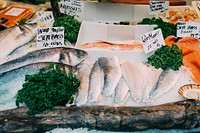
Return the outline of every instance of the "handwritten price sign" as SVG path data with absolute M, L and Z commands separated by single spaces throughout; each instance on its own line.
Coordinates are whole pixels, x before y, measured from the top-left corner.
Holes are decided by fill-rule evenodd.
M 199 38 L 200 32 L 199 34 L 200 30 L 200 24 L 193 22 L 178 22 L 177 25 L 177 37 L 184 37 L 189 36 L 197 38 Z
M 64 45 L 64 27 L 52 27 L 50 28 L 38 28 L 37 33 L 37 46 L 40 48 L 57 47 L 65 46 Z
M 83 2 L 75 0 L 60 0 L 60 11 L 61 13 L 73 16 L 80 17 L 82 13 L 84 6 Z
M 165 45 L 164 39 L 162 34 L 161 29 L 157 29 L 157 30 L 152 31 L 144 34 L 140 36 L 141 40 L 143 44 L 144 50 L 145 53 L 149 53 L 159 48 L 163 45 Z
M 150 4 L 150 14 L 155 14 L 162 13 L 168 11 L 169 7 L 169 1 L 150 1 L 149 6 Z

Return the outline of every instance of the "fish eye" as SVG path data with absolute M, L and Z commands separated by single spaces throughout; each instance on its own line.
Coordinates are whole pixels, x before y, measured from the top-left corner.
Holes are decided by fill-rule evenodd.
M 59 60 L 64 60 L 65 59 L 65 55 L 62 53 L 60 53 L 60 57 Z

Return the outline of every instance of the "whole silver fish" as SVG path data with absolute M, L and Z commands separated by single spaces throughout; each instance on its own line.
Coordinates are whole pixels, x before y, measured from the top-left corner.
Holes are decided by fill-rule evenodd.
M 93 64 L 92 70 L 91 68 L 90 79 L 89 85 L 88 96 L 88 101 L 89 103 L 98 101 L 100 100 L 99 98 L 101 94 L 103 88 L 104 82 L 104 76 L 102 68 L 101 68 L 99 63 L 98 60 Z
M 88 62 L 84 61 L 79 65 L 77 67 L 78 70 L 77 75 L 78 80 L 79 78 L 80 84 L 77 95 L 75 100 L 75 104 L 78 106 L 85 105 L 87 103 L 88 95 L 89 84 L 90 80 L 89 78 L 91 70 L 91 68 Z
M 38 72 L 40 68 L 47 67 L 49 66 L 49 63 L 39 63 L 37 64 L 33 64 L 19 68 L 3 74 L 1 75 L 0 76 L 0 104 L 1 104 L 8 101 L 16 96 L 17 92 L 22 88 L 22 84 L 24 83 L 25 79 L 25 75 L 30 74 L 34 74 Z
M 122 75 L 121 66 L 120 68 L 119 58 L 116 56 L 112 57 L 102 57 L 98 59 L 98 61 L 104 73 L 104 86 L 102 91 L 102 95 L 105 97 L 112 96 L 112 94 L 113 94 L 116 87 Z
M 16 48 L 28 42 L 33 39 L 36 35 L 37 28 L 37 24 L 35 23 L 31 23 L 33 24 L 18 25 L 4 30 L 0 32 L 0 60 L 4 58 L 11 52 Z
M 75 66 L 79 64 L 84 60 L 87 58 L 87 52 L 86 52 L 82 50 L 71 48 L 60 47 L 58 48 L 52 48 L 44 49 L 33 51 L 25 55 L 15 59 L 11 60 L 0 65 L 0 74 L 16 69 L 29 64 L 41 62 L 47 62 L 58 63 L 62 63 L 69 66 Z

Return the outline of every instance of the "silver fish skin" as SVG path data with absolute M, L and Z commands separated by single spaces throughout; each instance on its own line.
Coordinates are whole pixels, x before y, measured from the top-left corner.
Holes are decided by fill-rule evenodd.
M 146 71 L 145 70 L 146 78 L 146 82 L 143 92 L 142 101 L 145 102 L 150 102 L 150 95 L 155 88 L 158 80 L 159 78 L 159 77 L 163 71 L 161 68 L 157 69 L 150 65 L 146 64 L 145 63 Z
M 35 37 L 34 39 L 29 42 L 19 46 L 19 47 L 16 48 L 7 55 L 7 58 L 14 58 L 15 57 L 16 59 L 16 56 L 19 56 L 27 54 L 29 52 L 31 52 L 39 49 L 37 47 L 37 41 Z
M 37 23 L 31 23 L 33 24 L 18 25 L 4 30 L 0 32 L 0 60 L 4 58 L 12 51 L 16 48 L 28 42 L 33 39 L 36 35 L 37 29 Z
M 93 65 L 92 69 L 91 69 L 89 86 L 88 95 L 88 103 L 96 102 L 100 100 L 99 98 L 101 94 L 103 88 L 104 80 L 103 78 L 104 76 L 102 68 L 101 68 L 99 63 L 97 59 Z
M 79 65 L 77 67 L 78 70 L 77 74 L 77 78 L 78 78 L 80 82 L 80 86 L 79 86 L 77 95 L 75 100 L 75 104 L 78 106 L 85 105 L 87 103 L 88 95 L 89 84 L 90 80 L 89 78 L 91 70 L 91 68 L 89 64 L 89 62 L 84 61 Z
M 34 74 L 38 72 L 40 68 L 48 67 L 49 65 L 49 63 L 36 63 L 38 64 L 33 64 L 19 68 L 3 74 L 0 77 L 0 104 L 1 104 L 8 101 L 13 98 L 15 98 L 18 91 L 19 90 L 22 88 L 22 84 L 24 83 L 25 79 L 25 75 L 30 74 Z
M 145 71 L 146 67 L 145 67 L 144 63 L 138 62 L 140 63 L 136 63 L 124 62 L 121 66 L 123 75 L 127 83 L 130 90 L 130 94 L 133 100 L 133 101 L 138 103 L 142 101 L 143 90 L 145 86 L 146 82 L 146 76 Z
M 98 58 L 98 61 L 104 73 L 104 86 L 102 92 L 103 97 L 108 97 L 113 95 L 111 94 L 114 94 L 115 89 L 122 75 L 121 66 L 120 68 L 119 58 L 116 56 L 112 56 L 114 57 L 102 57 Z
M 87 58 L 87 52 L 85 52 L 85 51 L 72 48 L 58 47 L 60 48 L 52 48 L 44 49 L 33 51 L 25 55 L 15 59 L 11 60 L 0 65 L 0 74 L 16 69 L 29 64 L 41 62 L 47 62 L 58 63 L 62 63 L 66 65 L 74 67 L 81 63 L 81 62 Z
M 180 78 L 181 70 L 175 71 L 174 71 L 170 69 L 168 70 L 166 70 L 162 72 L 157 83 L 157 85 L 154 90 L 151 94 L 151 98 L 155 98 L 154 99 L 159 97 L 165 94 L 171 90 L 178 80 Z
M 10 52 L 8 56 L 7 55 L 6 60 L 13 59 L 19 57 L 28 53 L 34 51 L 41 49 L 42 48 L 38 48 L 37 43 L 37 38 L 35 37 L 34 39 L 29 42 L 19 46 L 20 47 L 15 48 L 14 50 Z M 66 42 L 64 46 L 63 44 L 63 47 L 69 47 L 67 43 Z M 45 48 L 43 49 L 47 49 L 49 48 Z
M 114 102 L 117 103 L 123 102 L 129 90 L 129 88 L 123 76 L 122 76 L 117 85 L 116 90 L 115 88 L 115 93 Z

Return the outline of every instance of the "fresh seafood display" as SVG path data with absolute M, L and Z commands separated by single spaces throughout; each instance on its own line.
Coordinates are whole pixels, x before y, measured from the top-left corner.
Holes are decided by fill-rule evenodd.
M 37 27 L 37 23 L 33 23 L 31 24 L 19 25 L 6 29 L 2 31 L 0 31 L 0 60 L 4 58 L 8 55 L 15 49 L 27 43 L 31 40 L 36 36 Z
M 200 85 L 192 84 L 187 84 L 183 86 L 178 90 L 180 91 L 178 91 L 180 95 L 188 99 L 194 99 L 198 101 L 200 101 Z

